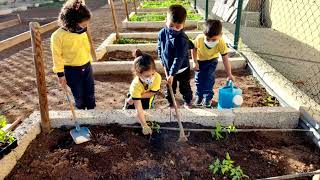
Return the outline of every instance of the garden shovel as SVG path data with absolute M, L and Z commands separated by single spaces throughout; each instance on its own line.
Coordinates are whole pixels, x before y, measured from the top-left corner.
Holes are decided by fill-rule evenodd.
M 183 126 L 181 122 L 181 118 L 178 107 L 176 101 L 175 97 L 173 92 L 172 85 L 168 84 L 169 91 L 173 102 L 174 107 L 176 114 L 177 119 L 180 131 L 178 142 L 187 142 L 188 140 L 185 134 Z M 165 74 L 168 79 L 168 74 L 166 69 L 164 67 Z
M 69 93 L 66 87 L 66 85 L 63 89 L 65 93 L 73 116 L 73 120 L 75 121 L 75 126 L 76 128 L 71 130 L 70 133 L 73 139 L 76 144 L 80 144 L 91 140 L 91 134 L 90 130 L 86 127 L 80 127 L 80 126 L 76 120 L 76 116 L 73 104 L 70 99 Z

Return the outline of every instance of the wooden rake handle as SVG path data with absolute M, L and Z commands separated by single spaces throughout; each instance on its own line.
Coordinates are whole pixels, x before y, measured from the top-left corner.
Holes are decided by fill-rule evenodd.
M 172 101 L 173 101 L 174 108 L 176 113 L 177 121 L 179 126 L 180 132 L 179 138 L 178 142 L 184 142 L 188 141 L 187 137 L 186 137 L 183 126 L 181 120 L 181 118 L 177 104 L 174 93 L 173 92 L 172 85 L 168 83 L 168 86 Z M 168 73 L 165 67 L 164 66 L 164 71 L 167 79 L 169 78 Z

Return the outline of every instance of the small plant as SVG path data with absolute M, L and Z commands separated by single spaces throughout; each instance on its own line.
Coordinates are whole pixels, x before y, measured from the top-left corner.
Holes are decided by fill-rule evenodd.
M 15 139 L 12 132 L 7 132 L 7 133 L 3 130 L 1 129 L 7 125 L 7 122 L 5 116 L 1 115 L 0 116 L 0 143 L 4 144 L 8 143 L 12 143 Z
M 149 127 L 150 125 L 150 128 L 154 130 L 158 133 L 160 133 L 160 127 L 159 123 L 158 123 L 154 121 L 148 121 L 147 123 Z
M 121 38 L 115 43 L 118 44 L 143 44 L 152 43 L 156 43 L 156 40 L 141 39 L 125 38 Z
M 279 102 L 276 98 L 272 96 L 268 96 L 268 97 L 264 99 L 264 105 L 268 107 L 272 107 L 279 106 Z
M 226 176 L 231 177 L 232 180 L 239 180 L 243 178 L 248 178 L 248 176 L 243 173 L 243 171 L 240 166 L 234 167 L 234 162 L 231 158 L 228 152 L 226 153 L 226 157 L 224 160 L 216 159 L 214 163 L 209 165 L 209 170 L 213 175 L 217 175 L 221 173 L 222 175 Z
M 148 13 L 134 14 L 130 19 L 130 21 L 136 22 L 147 21 L 165 21 L 166 17 L 166 13 L 159 13 L 153 12 L 155 13 Z M 202 20 L 203 18 L 203 17 L 191 11 L 190 11 L 188 12 L 187 13 L 187 20 Z
M 220 122 L 217 122 L 216 127 L 211 133 L 213 138 L 217 140 L 223 139 L 225 137 L 222 134 L 223 131 L 227 131 L 229 134 L 234 133 L 237 131 L 236 127 L 234 125 L 230 125 L 226 127 L 222 127 Z
M 164 1 L 143 1 L 142 5 L 140 6 L 143 8 L 168 8 L 170 5 L 175 4 L 179 4 L 183 6 L 187 9 L 191 8 L 190 7 L 190 3 L 188 1 L 184 1 L 178 0 L 177 1 L 173 0 L 166 0 Z

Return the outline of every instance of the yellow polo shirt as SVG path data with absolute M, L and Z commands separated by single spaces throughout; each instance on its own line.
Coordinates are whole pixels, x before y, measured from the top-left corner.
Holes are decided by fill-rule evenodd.
M 51 36 L 51 47 L 53 62 L 53 69 L 54 73 L 63 72 L 64 72 L 64 66 L 80 66 L 84 65 L 90 61 L 91 63 L 92 59 L 90 48 L 90 45 L 87 33 L 83 33 L 79 34 L 75 33 L 72 33 L 61 28 L 60 28 L 54 32 Z
M 201 61 L 210 60 L 214 58 L 218 58 L 220 53 L 222 56 L 227 54 L 228 52 L 228 48 L 225 42 L 222 38 L 220 38 L 218 44 L 214 47 L 210 49 L 206 47 L 205 43 L 204 42 L 206 36 L 203 34 L 201 34 L 197 36 L 193 42 L 195 47 L 197 50 L 197 57 L 198 61 Z

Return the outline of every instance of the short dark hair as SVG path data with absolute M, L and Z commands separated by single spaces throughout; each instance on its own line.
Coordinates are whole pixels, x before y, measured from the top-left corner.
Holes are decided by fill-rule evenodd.
M 207 20 L 206 20 L 205 24 L 204 33 L 207 37 L 211 37 L 219 35 L 222 33 L 222 24 L 220 20 L 215 20 L 209 19 Z
M 174 23 L 178 23 L 181 24 L 185 22 L 187 15 L 187 13 L 186 9 L 181 5 L 175 4 L 170 6 L 167 12 L 169 15 L 170 20 L 169 18 L 169 20 Z
M 153 58 L 149 54 L 143 53 L 140 49 L 136 49 L 134 53 L 133 54 L 135 58 L 134 63 L 134 68 L 133 70 L 135 75 L 140 74 L 151 69 L 155 70 L 156 68 L 156 66 Z
M 68 0 L 63 6 L 61 9 L 58 20 L 59 20 L 60 27 L 61 26 L 67 29 L 71 30 L 75 30 L 78 24 L 91 18 L 91 13 L 90 11 L 83 2 L 82 0 Z

